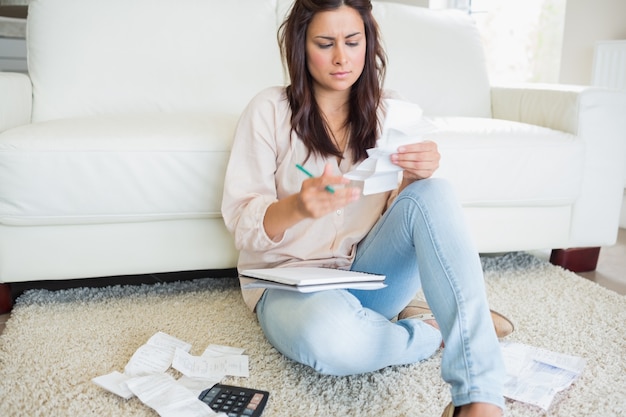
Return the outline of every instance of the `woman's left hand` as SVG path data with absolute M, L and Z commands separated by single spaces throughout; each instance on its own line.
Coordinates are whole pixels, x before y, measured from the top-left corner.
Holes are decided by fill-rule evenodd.
M 426 141 L 417 143 L 405 145 L 399 147 L 397 153 L 391 155 L 391 161 L 403 169 L 403 180 L 411 182 L 417 180 L 431 177 L 434 172 L 439 167 L 440 155 L 437 144 L 431 141 Z

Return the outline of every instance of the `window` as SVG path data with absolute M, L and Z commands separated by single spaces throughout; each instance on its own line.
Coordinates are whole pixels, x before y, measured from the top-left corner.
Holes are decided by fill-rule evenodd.
M 483 38 L 489 75 L 492 83 L 536 82 L 557 83 L 559 78 L 566 0 L 451 0 L 448 4 L 455 3 L 454 7 L 466 10 L 474 17 Z

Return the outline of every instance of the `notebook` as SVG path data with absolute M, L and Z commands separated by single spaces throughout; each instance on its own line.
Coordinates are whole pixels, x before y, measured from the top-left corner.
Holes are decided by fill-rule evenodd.
M 328 268 L 310 267 L 286 267 L 280 268 L 247 269 L 240 272 L 240 276 L 253 279 L 243 284 L 243 288 L 276 288 L 302 292 L 309 292 L 342 288 L 365 289 L 379 289 L 385 287 L 385 276 L 361 272 Z

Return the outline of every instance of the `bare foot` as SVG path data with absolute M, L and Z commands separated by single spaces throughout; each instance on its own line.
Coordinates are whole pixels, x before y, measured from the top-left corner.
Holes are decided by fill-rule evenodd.
M 455 417 L 500 417 L 503 415 L 501 409 L 495 405 L 487 403 L 470 403 L 472 404 L 465 405 L 460 408 L 455 415 Z

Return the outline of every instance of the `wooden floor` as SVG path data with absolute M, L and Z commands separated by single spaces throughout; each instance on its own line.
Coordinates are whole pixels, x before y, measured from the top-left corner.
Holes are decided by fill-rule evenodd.
M 602 248 L 599 257 L 597 269 L 591 272 L 578 273 L 578 274 L 620 294 L 626 295 L 626 229 L 620 229 L 617 244 L 612 246 Z M 10 318 L 10 313 L 0 315 L 0 335 L 4 329 L 6 321 Z M 149 282 L 150 278 L 146 278 Z M 153 281 L 158 283 L 158 280 Z
M 591 272 L 579 273 L 580 275 L 621 294 L 626 296 L 626 229 L 620 229 L 616 245 L 602 248 L 600 252 L 597 269 Z

